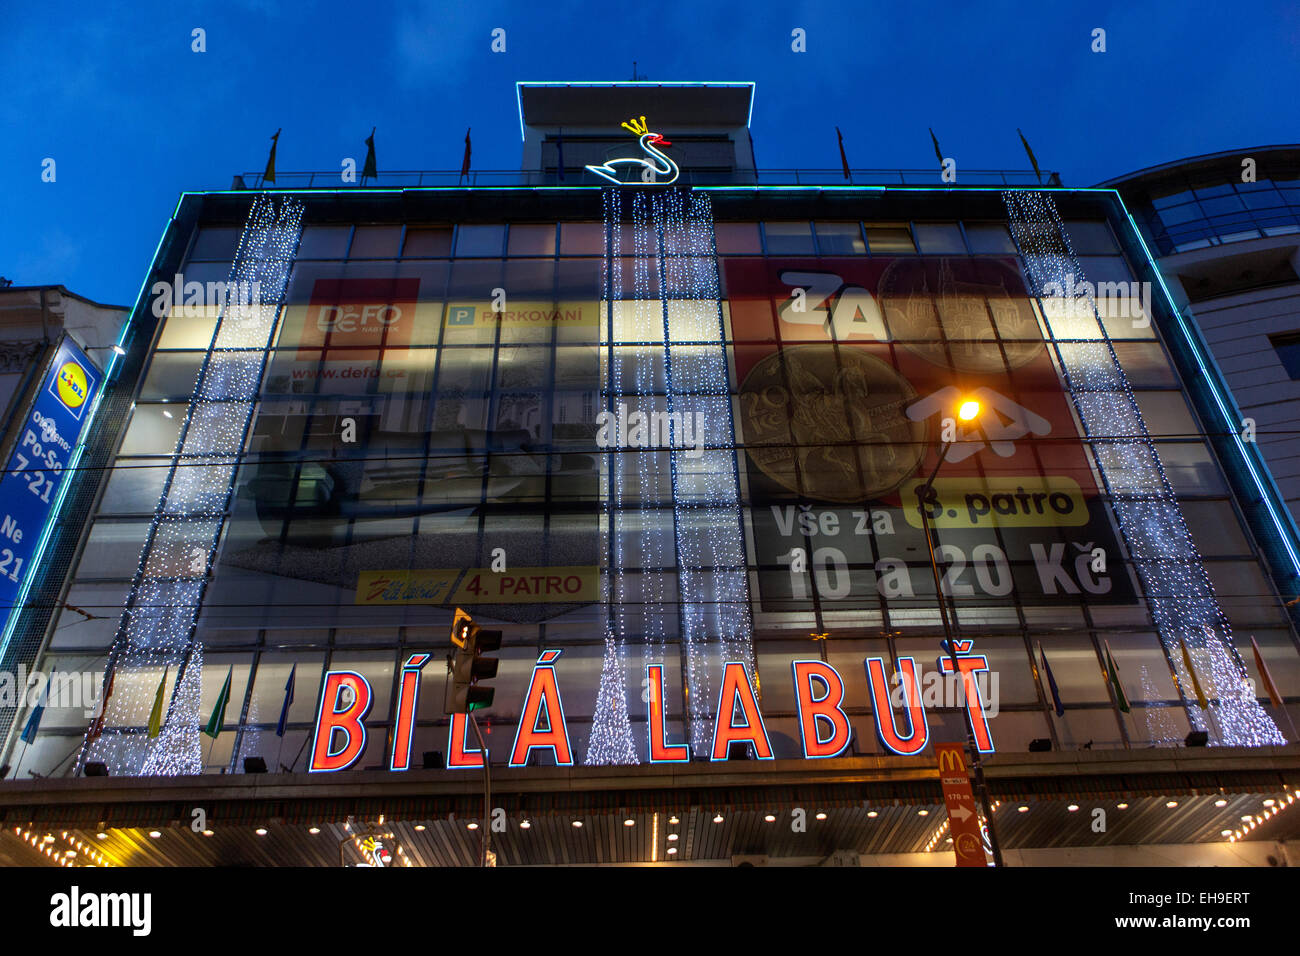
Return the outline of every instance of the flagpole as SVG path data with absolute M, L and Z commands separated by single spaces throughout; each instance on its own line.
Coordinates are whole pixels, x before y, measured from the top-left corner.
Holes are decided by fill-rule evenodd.
M 276 761 L 277 766 L 283 766 L 280 762 L 283 750 L 284 736 L 280 734 L 280 740 Z
M 289 772 L 292 772 L 311 738 L 310 733 L 304 737 L 304 741 L 300 749 L 293 762 L 289 767 Z
M 23 748 L 15 765 L 13 772 L 13 779 L 15 780 L 19 779 L 19 771 L 29 745 L 28 741 L 23 740 Z

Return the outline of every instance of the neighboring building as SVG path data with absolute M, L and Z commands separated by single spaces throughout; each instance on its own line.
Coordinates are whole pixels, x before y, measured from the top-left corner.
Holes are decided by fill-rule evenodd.
M 1157 274 L 1112 190 L 1037 188 L 1033 175 L 992 173 L 951 184 L 900 175 L 753 175 L 747 84 L 522 84 L 525 171 L 491 187 L 277 189 L 185 193 L 149 273 L 38 586 L 60 600 L 23 608 L 9 653 L 61 672 L 98 672 L 110 693 L 102 729 L 77 706 L 50 707 L 30 742 L 18 740 L 30 707 L 9 723 L 4 753 L 20 779 L 0 785 L 0 853 L 15 861 L 54 823 L 113 862 L 338 862 L 338 840 L 387 832 L 415 864 L 473 863 L 483 808 L 472 733 L 445 715 L 443 667 L 455 607 L 504 635 L 485 728 L 495 805 L 505 809 L 507 832 L 492 835 L 501 863 L 727 861 L 742 857 L 949 861 L 932 742 L 963 741 L 972 714 L 1009 860 L 1120 862 L 1261 862 L 1299 832 L 1300 753 L 1290 744 L 1300 703 L 1300 649 L 1283 597 L 1297 590 L 1300 544 L 1261 465 L 1229 435 L 1222 384 L 1170 303 L 1137 291 Z M 941 694 L 939 576 L 981 697 Z M 140 828 L 171 819 L 200 772 L 209 819 L 224 821 L 210 841 L 180 826 L 151 841 Z M 1256 812 L 1249 847 L 1234 857 L 1223 845 Z M 918 502 L 933 520 L 940 569 L 932 570 Z M 118 778 L 87 802 L 90 766 Z M 970 395 L 983 405 L 973 425 L 951 421 Z M 585 165 L 621 170 L 630 185 L 611 186 Z M 1103 834 L 1080 806 L 1113 814 Z M 1283 700 L 1272 701 L 1251 638 Z M 1183 749 L 1202 730 L 1213 750 Z
M 115 341 L 130 310 L 124 307 L 101 305 L 58 286 L 18 286 L 0 283 L 0 408 L 5 413 L 0 425 L 7 431 L 23 392 L 51 354 L 62 333 L 66 331 L 84 348 L 101 358 Z
M 1162 271 L 1177 306 L 1196 322 L 1241 411 L 1243 433 L 1251 430 L 1244 422 L 1249 418 L 1266 462 L 1294 518 L 1300 514 L 1300 324 L 1300 146 L 1290 145 L 1237 150 L 1189 158 L 1119 177 L 1099 185 L 1118 189 Z

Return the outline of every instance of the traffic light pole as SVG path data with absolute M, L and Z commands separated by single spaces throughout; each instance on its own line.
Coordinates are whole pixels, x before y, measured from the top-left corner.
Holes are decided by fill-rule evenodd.
M 480 866 L 486 867 L 488 863 L 490 844 L 491 812 L 490 757 L 474 711 L 470 711 L 467 715 L 476 735 L 479 748 L 483 756 L 484 794 L 484 806 L 482 828 L 482 839 L 481 843 L 482 851 Z
M 922 520 L 947 649 L 952 665 L 954 678 L 960 687 L 964 677 L 960 669 L 948 613 L 947 600 L 944 595 L 938 570 L 933 537 L 928 512 L 928 501 L 933 490 L 933 483 L 946 458 L 952 442 L 945 442 L 936 465 L 926 482 L 917 489 L 918 507 Z M 980 754 L 974 732 L 974 719 L 966 707 L 961 707 L 965 715 L 968 739 L 967 744 L 974 787 L 983 808 L 995 867 L 1004 867 L 1000 845 L 997 837 Z

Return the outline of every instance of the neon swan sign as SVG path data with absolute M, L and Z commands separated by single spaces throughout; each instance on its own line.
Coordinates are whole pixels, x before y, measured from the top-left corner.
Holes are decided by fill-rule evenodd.
M 651 159 L 629 157 L 607 160 L 603 165 L 585 165 L 586 169 L 617 185 L 636 185 L 635 181 L 620 180 L 617 175 L 619 167 L 641 167 L 640 179 L 643 185 L 668 185 L 676 181 L 679 175 L 679 168 L 672 160 L 655 148 L 655 145 L 672 146 L 662 135 L 648 130 L 645 116 L 620 124 L 639 137 L 640 146 Z M 668 179 L 658 179 L 665 175 Z M 662 168 L 657 161 L 662 161 Z

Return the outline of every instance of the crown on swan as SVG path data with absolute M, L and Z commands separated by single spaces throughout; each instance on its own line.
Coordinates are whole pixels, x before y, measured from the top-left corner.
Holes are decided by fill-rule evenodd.
M 621 123 L 621 126 L 627 129 L 637 136 L 639 136 L 649 131 L 646 122 L 646 117 L 643 115 L 638 118 L 634 117 L 629 121 Z

